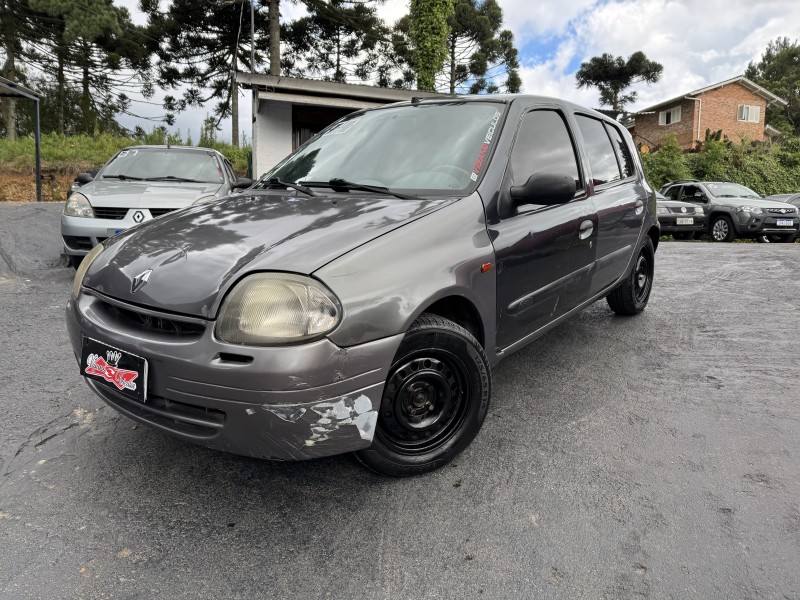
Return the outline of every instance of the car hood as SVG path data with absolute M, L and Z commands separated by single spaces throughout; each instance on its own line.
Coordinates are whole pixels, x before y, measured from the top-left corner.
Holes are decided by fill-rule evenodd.
M 672 208 L 682 208 L 682 207 L 695 209 L 696 208 L 701 209 L 698 205 L 692 203 L 674 200 L 657 200 L 657 206 L 662 206 Z
M 750 206 L 764 208 L 787 208 L 787 203 L 773 200 L 769 200 L 762 198 L 752 198 L 736 197 L 732 198 L 724 197 L 713 197 L 711 203 L 716 205 L 733 206 Z
M 124 181 L 113 179 L 105 180 L 101 178 L 79 188 L 80 193 L 85 194 L 93 206 L 115 208 L 147 208 L 152 207 L 175 208 L 182 208 L 190 205 L 200 198 L 217 193 L 223 185 L 219 183 L 159 182 L 139 181 Z
M 249 192 L 167 215 L 128 230 L 106 242 L 108 247 L 93 263 L 84 280 L 84 285 L 114 298 L 172 312 L 214 319 L 223 294 L 244 274 L 255 271 L 280 271 L 309 274 L 343 254 L 391 230 L 453 202 L 456 198 L 413 199 L 379 198 L 361 195 L 329 197 L 321 196 L 312 197 L 253 193 Z M 151 268 L 146 284 L 132 292 L 133 279 Z

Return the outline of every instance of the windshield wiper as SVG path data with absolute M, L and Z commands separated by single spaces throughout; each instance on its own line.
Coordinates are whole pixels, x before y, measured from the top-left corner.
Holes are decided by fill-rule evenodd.
M 116 178 L 122 180 L 135 180 L 140 181 L 143 179 L 140 177 L 131 176 L 123 174 L 118 174 L 120 175 L 104 175 L 101 177 L 106 178 Z
M 186 178 L 175 176 L 169 175 L 171 176 L 166 176 L 146 178 L 147 181 L 174 181 L 181 182 L 204 183 L 214 183 L 212 182 L 206 182 L 194 179 Z
M 376 193 L 387 194 L 403 199 L 420 199 L 420 197 L 401 193 L 393 191 L 386 187 L 369 185 L 352 182 L 339 178 L 334 178 L 326 182 L 299 182 L 302 184 L 311 187 L 325 187 L 333 189 L 335 191 L 341 191 L 346 192 L 352 190 L 368 191 Z
M 305 186 L 300 184 L 282 181 L 278 178 L 274 177 L 268 180 L 270 187 L 275 186 L 294 189 L 310 196 L 320 196 L 316 192 Z

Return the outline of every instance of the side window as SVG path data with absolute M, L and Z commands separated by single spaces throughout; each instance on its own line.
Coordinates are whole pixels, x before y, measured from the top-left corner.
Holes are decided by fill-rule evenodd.
M 668 189 L 664 195 L 668 198 L 673 200 L 677 200 L 679 198 L 681 189 L 682 186 L 676 185 Z
M 586 152 L 588 156 L 590 169 L 592 173 L 593 181 L 596 186 L 612 181 L 621 179 L 621 173 L 617 162 L 616 153 L 601 121 L 580 115 L 575 116 L 584 139 Z
M 566 124 L 561 114 L 553 110 L 535 110 L 524 115 L 510 159 L 512 186 L 523 185 L 534 173 L 545 173 L 571 175 L 576 180 L 576 189 L 582 189 L 581 180 L 574 146 Z
M 614 126 L 606 123 L 606 127 L 613 144 L 617 151 L 617 155 L 620 165 L 623 177 L 624 178 L 633 176 L 635 172 L 631 153 L 629 148 L 618 129 Z
M 699 187 L 695 185 L 685 185 L 683 189 L 682 199 L 692 199 L 698 193 L 702 193 Z

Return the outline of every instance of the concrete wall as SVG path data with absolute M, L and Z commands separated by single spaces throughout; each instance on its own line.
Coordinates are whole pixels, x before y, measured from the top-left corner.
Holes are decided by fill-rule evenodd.
M 254 167 L 253 172 L 254 178 L 258 178 L 292 152 L 292 107 L 291 103 L 262 100 L 259 103 L 259 111 L 254 126 Z

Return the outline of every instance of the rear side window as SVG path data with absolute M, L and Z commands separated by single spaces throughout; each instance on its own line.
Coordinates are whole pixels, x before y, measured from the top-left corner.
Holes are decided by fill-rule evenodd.
M 632 157 L 628 146 L 624 141 L 622 136 L 618 129 L 614 126 L 606 123 L 606 127 L 613 144 L 616 148 L 620 166 L 622 172 L 623 178 L 632 177 L 635 172 Z
M 612 181 L 621 179 L 621 174 L 617 160 L 616 154 L 609 137 L 601 121 L 580 115 L 575 116 L 583 136 L 591 170 L 594 184 L 601 185 Z
M 553 110 L 535 110 L 524 115 L 511 157 L 510 162 L 512 173 L 512 185 L 516 186 L 523 185 L 532 174 L 539 173 L 571 175 L 576 180 L 576 189 L 582 189 L 575 149 L 565 122 L 561 114 Z

